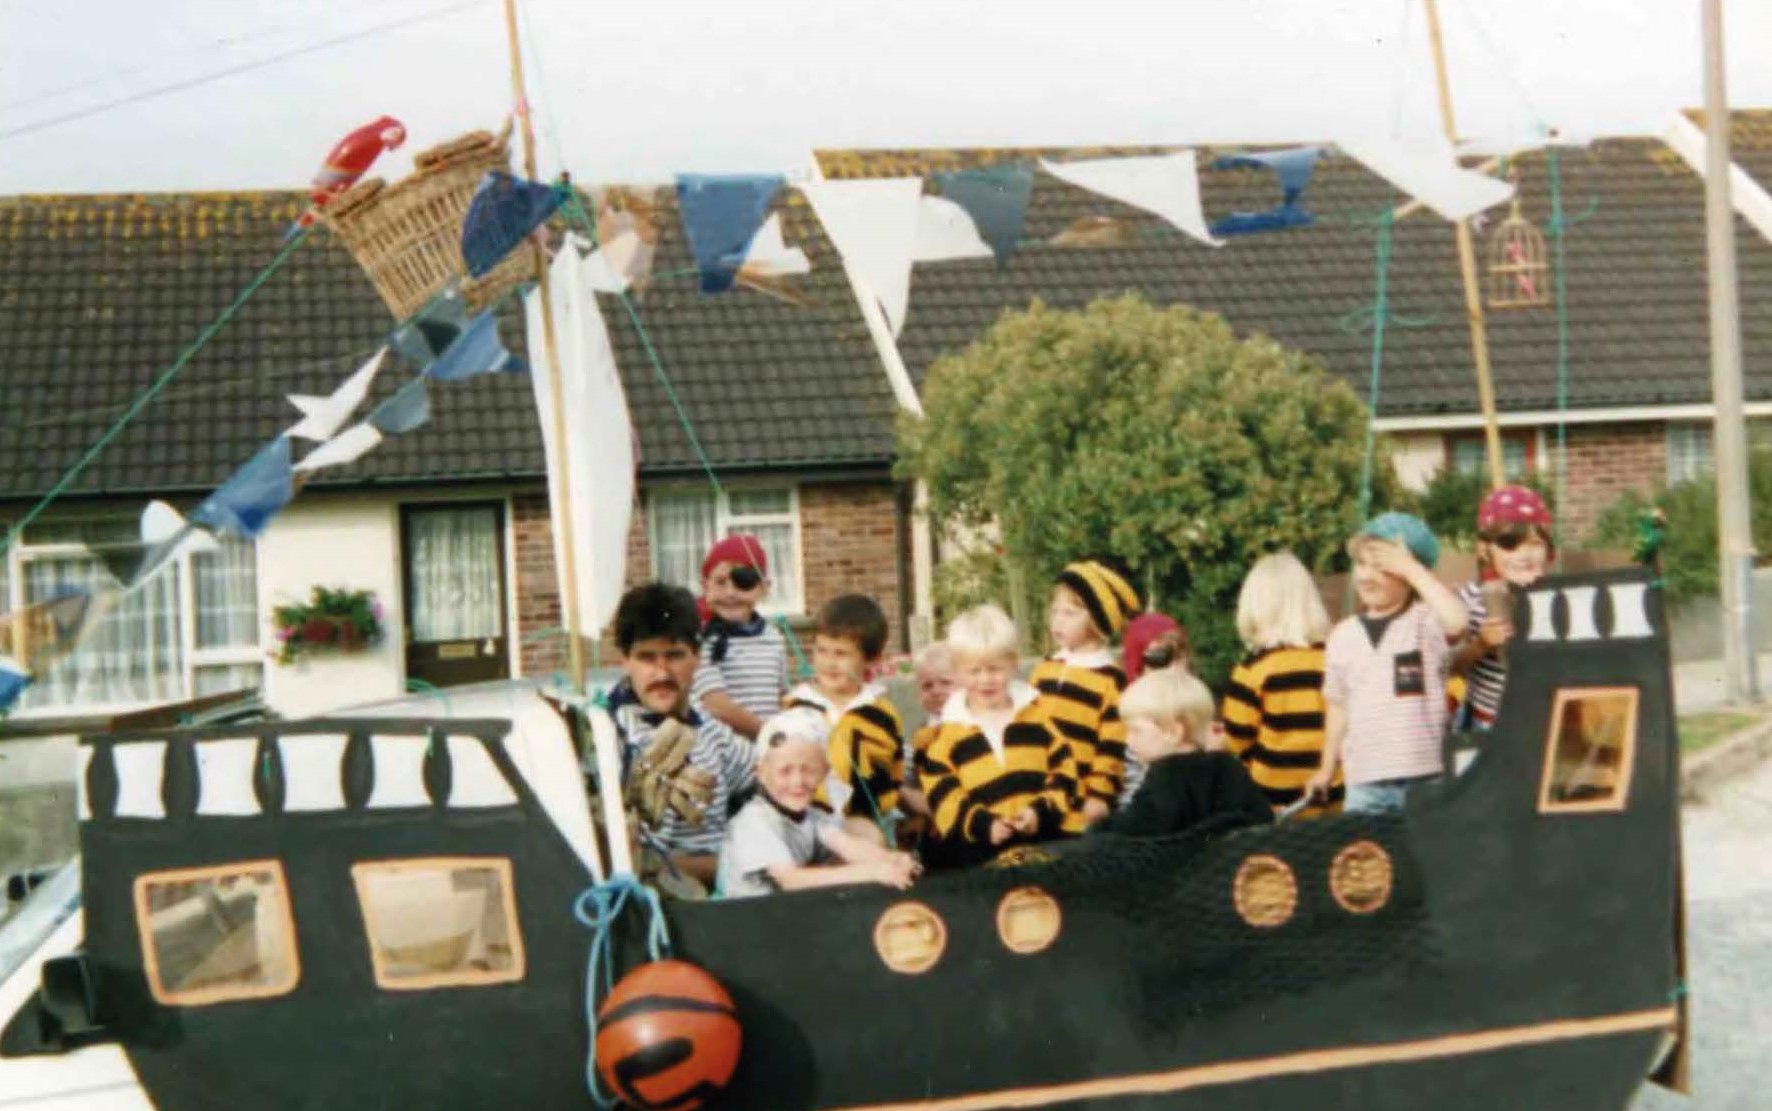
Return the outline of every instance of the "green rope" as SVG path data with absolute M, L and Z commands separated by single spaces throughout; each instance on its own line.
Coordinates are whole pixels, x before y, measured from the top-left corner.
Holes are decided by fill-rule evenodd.
M 1388 270 L 1393 250 L 1394 215 L 1388 207 L 1379 218 L 1376 252 L 1376 276 L 1374 300 L 1370 310 L 1372 329 L 1371 365 L 1368 395 L 1368 412 L 1358 505 L 1358 520 L 1363 523 L 1370 513 L 1376 442 L 1376 412 L 1379 399 L 1386 325 L 1390 318 L 1388 296 Z
M 1562 547 L 1562 533 L 1567 477 L 1567 433 L 1566 414 L 1569 398 L 1569 326 L 1566 296 L 1565 238 L 1568 226 L 1563 210 L 1562 183 L 1559 152 L 1552 145 L 1547 152 L 1551 190 L 1551 216 L 1548 229 L 1553 238 L 1553 258 L 1557 331 L 1557 467 L 1555 481 L 1557 511 L 1553 518 L 1553 543 L 1560 562 Z
M 244 287 L 229 306 L 222 311 L 174 361 L 87 450 L 61 477 L 41 499 L 13 525 L 0 543 L 0 557 L 12 548 L 27 527 L 56 500 L 123 430 L 191 361 L 200 350 L 222 330 L 259 289 L 311 234 L 312 228 L 305 228 L 285 243 L 267 266 Z

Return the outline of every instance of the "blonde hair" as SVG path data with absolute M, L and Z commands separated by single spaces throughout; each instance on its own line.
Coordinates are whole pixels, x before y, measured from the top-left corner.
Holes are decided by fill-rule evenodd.
M 996 605 L 987 603 L 965 611 L 950 623 L 947 630 L 946 643 L 954 657 L 1007 656 L 1013 658 L 1019 658 L 1019 637 L 1015 624 L 1006 612 Z
M 808 707 L 796 707 L 779 712 L 766 720 L 759 731 L 756 743 L 757 756 L 759 764 L 775 751 L 788 744 L 797 742 L 815 745 L 822 755 L 827 748 L 830 729 L 823 713 Z
M 1204 744 L 1214 713 L 1214 702 L 1210 690 L 1185 668 L 1172 666 L 1149 670 L 1125 690 L 1119 701 L 1119 712 L 1122 720 L 1143 719 L 1160 721 L 1181 720 L 1186 727 L 1188 739 L 1195 744 Z
M 1254 650 L 1284 646 L 1305 648 L 1322 643 L 1328 635 L 1330 621 L 1315 581 L 1301 562 L 1291 552 L 1281 551 L 1264 556 L 1253 565 L 1241 588 L 1238 601 L 1236 625 L 1239 636 L 1247 648 Z
M 926 645 L 915 654 L 913 661 L 913 671 L 919 673 L 927 669 L 937 674 L 950 675 L 954 672 L 954 653 L 951 645 L 945 641 L 935 641 Z

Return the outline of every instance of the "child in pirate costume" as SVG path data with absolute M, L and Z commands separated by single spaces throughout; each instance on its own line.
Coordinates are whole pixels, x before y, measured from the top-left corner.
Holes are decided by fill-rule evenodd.
M 781 709 L 786 690 L 787 648 L 783 635 L 758 613 L 757 606 L 768 592 L 768 560 L 759 540 L 751 534 L 735 534 L 720 539 L 711 546 L 701 565 L 702 601 L 706 611 L 700 662 L 691 696 L 702 710 L 746 737 L 755 737 L 763 721 Z
M 830 728 L 828 752 L 831 775 L 816 802 L 847 819 L 848 829 L 858 835 L 884 839 L 889 818 L 897 809 L 903 770 L 904 727 L 884 685 L 868 679 L 882 658 L 888 635 L 887 619 L 875 600 L 855 593 L 831 599 L 819 612 L 812 648 L 813 679 L 794 687 L 787 699 L 788 707 L 807 707 L 822 714 Z
M 929 867 L 960 867 L 983 863 L 1010 846 L 1061 835 L 1077 789 L 1073 748 L 1054 731 L 1032 688 L 1015 680 L 1019 640 L 1013 621 L 1000 608 L 986 604 L 959 615 L 948 628 L 947 641 L 953 654 L 959 688 L 948 699 L 937 734 L 918 756 L 918 777 L 932 810 L 932 838 L 924 843 L 924 860 Z
M 673 868 L 705 884 L 712 884 L 733 798 L 751 785 L 755 766 L 754 746 L 722 723 L 695 711 L 688 698 L 698 661 L 699 621 L 694 596 L 680 587 L 655 583 L 631 589 L 620 601 L 614 623 L 624 676 L 609 694 L 609 709 L 623 743 L 625 795 L 637 814 L 643 842 L 665 855 Z M 587 756 L 587 771 L 596 771 Z
M 1029 681 L 1038 693 L 1039 709 L 1047 714 L 1055 731 L 1070 744 L 1076 765 L 1079 797 L 1064 817 L 1064 831 L 1075 834 L 1108 815 L 1121 795 L 1126 775 L 1125 731 L 1117 710 L 1118 697 L 1127 684 L 1125 674 L 1108 644 L 1142 607 L 1128 571 L 1116 562 L 1090 558 L 1068 564 L 1055 580 L 1048 616 L 1054 652 L 1035 667 Z
M 1459 717 L 1460 726 L 1479 731 L 1490 730 L 1499 709 L 1506 678 L 1506 662 L 1501 648 L 1512 635 L 1511 615 L 1505 609 L 1510 585 L 1527 589 L 1543 577 L 1555 555 L 1552 516 L 1539 494 L 1522 486 L 1505 486 L 1490 492 L 1480 504 L 1477 521 L 1479 578 L 1461 587 L 1458 597 L 1470 614 L 1465 638 L 1452 655 L 1452 672 L 1466 677 L 1466 693 Z

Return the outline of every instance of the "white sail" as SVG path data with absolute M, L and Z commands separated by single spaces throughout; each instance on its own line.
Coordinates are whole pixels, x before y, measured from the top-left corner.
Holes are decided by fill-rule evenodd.
M 559 511 L 569 496 L 579 628 L 584 636 L 597 637 L 613 615 L 622 590 L 627 537 L 635 491 L 636 456 L 628 409 L 611 342 L 596 297 L 588 242 L 570 234 L 549 268 L 563 410 L 564 443 L 556 443 L 550 366 L 538 290 L 526 295 L 528 359 L 547 463 L 550 503 L 554 508 L 554 549 L 560 583 L 566 582 L 565 534 Z

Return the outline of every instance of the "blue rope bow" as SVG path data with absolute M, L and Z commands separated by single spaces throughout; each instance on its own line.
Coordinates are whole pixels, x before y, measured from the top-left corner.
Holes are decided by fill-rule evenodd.
M 610 993 L 614 984 L 612 934 L 631 902 L 642 904 L 649 916 L 646 940 L 650 961 L 666 960 L 672 953 L 667 925 L 657 893 L 644 885 L 632 873 L 619 873 L 603 883 L 590 886 L 574 900 L 573 912 L 578 921 L 592 931 L 592 941 L 587 966 L 585 1009 L 589 1035 L 589 1045 L 585 1071 L 587 1088 L 594 1102 L 601 1108 L 613 1108 L 619 1101 L 618 1094 L 604 1092 L 598 1073 L 595 1052 L 598 1030 L 598 1001 Z

